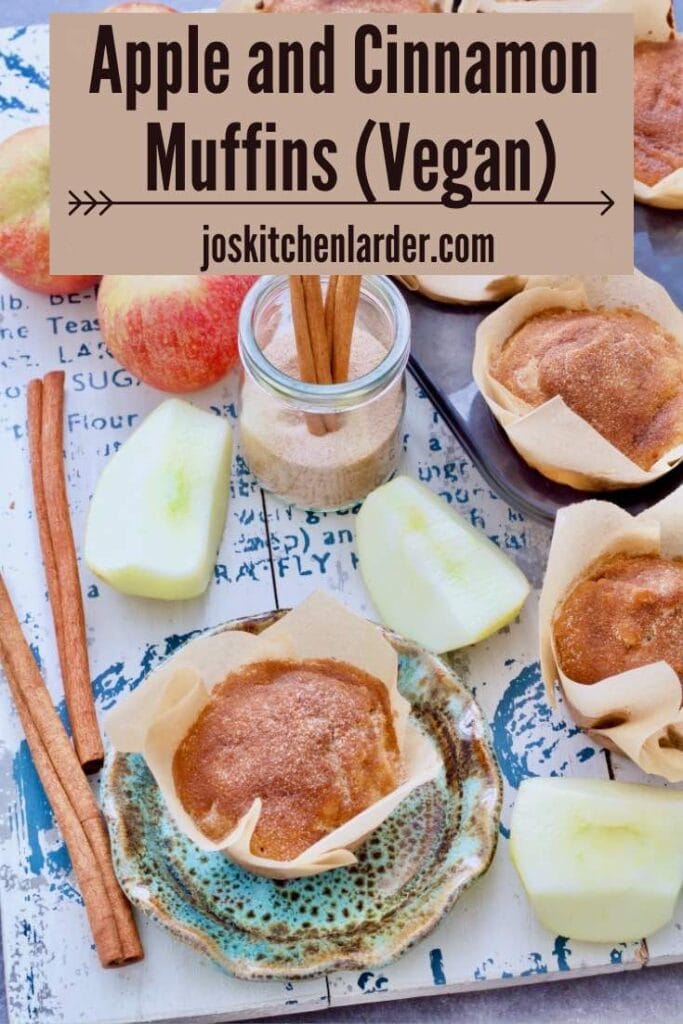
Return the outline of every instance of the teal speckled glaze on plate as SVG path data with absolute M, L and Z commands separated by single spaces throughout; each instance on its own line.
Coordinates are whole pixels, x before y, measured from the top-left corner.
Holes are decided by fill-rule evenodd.
M 180 834 L 167 813 L 161 794 L 141 755 L 110 753 L 105 767 L 103 794 L 117 874 L 132 903 L 232 974 L 244 979 L 297 979 L 337 969 L 377 967 L 387 964 L 433 928 L 465 888 L 488 869 L 495 851 L 501 800 L 501 778 L 487 738 L 487 727 L 473 697 L 439 658 L 386 631 L 399 656 L 399 690 L 411 702 L 413 718 L 439 747 L 445 764 L 437 779 L 412 793 L 357 851 L 358 864 L 306 879 L 278 881 L 249 874 L 220 854 L 205 854 Z M 284 613 L 272 613 L 222 626 L 260 632 Z

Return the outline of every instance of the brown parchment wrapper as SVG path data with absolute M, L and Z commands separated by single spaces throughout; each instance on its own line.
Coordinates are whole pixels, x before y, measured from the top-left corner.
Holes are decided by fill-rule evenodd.
M 523 289 L 527 278 L 518 276 L 472 275 L 397 275 L 397 279 L 412 291 L 417 292 L 432 300 L 449 304 L 457 304 L 470 305 L 484 303 L 500 302 Z
M 258 0 L 224 0 L 216 8 L 216 13 L 255 13 L 258 9 Z
M 316 593 L 259 635 L 228 629 L 192 640 L 153 673 L 106 717 L 106 730 L 117 751 L 142 753 L 158 784 L 175 823 L 200 849 L 222 853 L 252 873 L 283 879 L 309 876 L 356 862 L 352 849 L 376 829 L 411 791 L 436 777 L 441 761 L 433 744 L 409 720 L 410 706 L 397 689 L 397 654 L 376 626 L 354 614 L 327 594 Z M 294 860 L 281 861 L 258 857 L 251 852 L 250 843 L 261 812 L 261 800 L 257 798 L 231 833 L 218 843 L 211 842 L 198 828 L 177 797 L 171 768 L 176 749 L 211 697 L 213 687 L 242 666 L 259 661 L 278 659 L 308 660 L 317 658 L 336 659 L 350 664 L 380 679 L 388 690 L 403 767 L 403 779 L 399 787 L 307 849 Z
M 458 13 L 478 13 L 482 12 L 511 13 L 617 13 L 634 14 L 634 39 L 666 40 L 673 37 L 673 17 L 671 0 L 462 0 Z
M 609 502 L 590 500 L 562 509 L 557 515 L 545 578 L 540 598 L 539 623 L 541 668 L 550 702 L 554 704 L 554 685 L 559 681 L 571 713 L 578 725 L 587 730 L 599 741 L 623 753 L 648 773 L 659 775 L 671 782 L 683 782 L 683 718 L 681 681 L 671 664 L 661 661 L 611 676 L 591 685 L 575 683 L 562 672 L 556 656 L 552 629 L 555 614 L 572 586 L 599 559 L 620 553 L 629 555 L 652 554 L 668 557 L 683 557 L 683 491 L 682 487 L 636 518 Z M 602 722 L 608 727 L 594 728 Z
M 637 201 L 644 204 L 669 209 L 683 209 L 683 167 L 676 170 L 650 187 L 634 178 L 634 194 Z
M 600 434 L 595 428 L 575 412 L 558 396 L 534 408 L 518 398 L 491 376 L 489 369 L 492 359 L 511 335 L 529 318 L 547 309 L 634 308 L 649 316 L 683 344 L 683 315 L 661 285 L 636 270 L 633 275 L 576 277 L 530 277 L 524 290 L 484 319 L 477 330 L 473 368 L 473 376 L 487 404 L 524 460 L 549 478 L 582 490 L 599 490 L 641 486 L 666 474 L 683 459 L 683 444 L 679 444 L 664 455 L 646 472 Z

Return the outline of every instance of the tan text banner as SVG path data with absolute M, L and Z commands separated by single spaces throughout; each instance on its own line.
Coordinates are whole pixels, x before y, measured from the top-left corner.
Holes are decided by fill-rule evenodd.
M 518 18 L 491 15 L 317 16 L 203 14 L 166 16 L 55 15 L 51 28 L 52 273 L 216 273 L 353 271 L 391 273 L 629 273 L 632 267 L 632 20 L 626 15 L 528 15 Z

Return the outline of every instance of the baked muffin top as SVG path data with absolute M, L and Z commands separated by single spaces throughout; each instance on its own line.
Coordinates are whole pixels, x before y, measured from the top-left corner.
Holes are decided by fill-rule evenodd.
M 302 662 L 270 661 L 253 664 L 232 674 L 214 689 L 210 700 L 177 748 L 173 762 L 173 776 L 179 800 L 202 832 L 216 842 L 227 836 L 257 797 L 262 799 L 262 812 L 251 842 L 252 854 L 277 860 L 291 859 L 397 787 L 400 781 L 401 766 L 388 692 L 382 681 L 346 663 L 325 659 Z
M 319 13 L 323 14 L 344 13 L 389 13 L 393 14 L 410 13 L 436 13 L 439 9 L 434 0 L 262 0 L 260 8 L 264 13 Z
M 634 48 L 634 177 L 650 187 L 677 169 L 683 167 L 683 39 L 675 39 L 667 42 L 640 42 Z
M 664 454 L 683 440 L 683 347 L 656 322 L 635 309 L 568 310 L 563 308 L 546 310 L 532 317 L 511 335 L 492 359 L 490 374 L 511 393 L 532 407 L 536 407 L 556 396 L 562 397 L 568 406 L 641 468 L 647 471 Z
M 555 614 L 553 629 L 556 655 L 562 671 L 576 683 L 591 684 L 612 675 L 662 660 L 668 662 L 683 679 L 683 560 L 673 560 L 651 555 L 618 555 L 599 561 L 576 583 Z

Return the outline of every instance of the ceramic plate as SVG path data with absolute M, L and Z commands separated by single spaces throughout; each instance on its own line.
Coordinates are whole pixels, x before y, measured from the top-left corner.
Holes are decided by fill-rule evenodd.
M 445 766 L 436 780 L 411 794 L 357 852 L 359 864 L 309 878 L 283 882 L 251 875 L 218 854 L 205 854 L 178 832 L 167 812 L 156 783 L 140 754 L 108 754 L 102 791 L 117 873 L 132 903 L 237 977 L 295 979 L 333 970 L 385 966 L 433 928 L 465 888 L 488 868 L 496 848 L 502 788 L 495 759 L 487 740 L 487 726 L 472 696 L 440 659 L 386 631 L 399 656 L 399 690 L 411 702 L 413 718 L 440 748 Z M 222 626 L 260 632 L 284 613 L 272 613 Z

